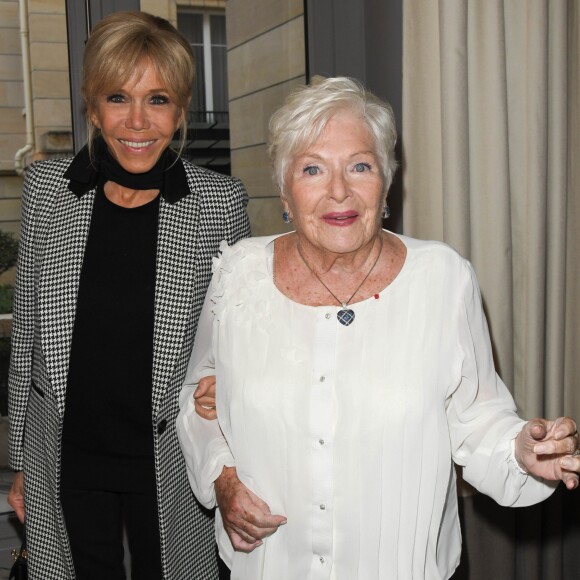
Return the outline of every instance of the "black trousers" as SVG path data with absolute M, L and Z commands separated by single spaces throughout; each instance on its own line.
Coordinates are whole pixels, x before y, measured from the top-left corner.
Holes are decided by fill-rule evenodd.
M 231 571 L 230 570 L 219 556 L 217 556 L 218 560 L 219 580 L 230 580 L 231 575 Z
M 162 580 L 163 576 L 162 572 L 158 514 L 156 497 L 148 494 L 122 493 L 105 491 L 61 489 L 61 502 L 70 543 L 77 580 L 126 580 L 124 563 L 123 528 L 126 530 L 131 561 L 131 580 Z

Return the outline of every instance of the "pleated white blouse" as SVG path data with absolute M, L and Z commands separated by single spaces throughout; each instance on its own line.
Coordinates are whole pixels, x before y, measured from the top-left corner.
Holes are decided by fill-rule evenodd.
M 213 279 L 205 302 L 181 400 L 178 433 L 186 460 L 190 482 L 197 497 L 207 508 L 216 505 L 213 483 L 225 466 L 236 466 L 240 480 L 269 504 L 272 513 L 286 515 L 288 522 L 250 554 L 234 552 L 217 512 L 216 533 L 220 555 L 232 570 L 232 580 L 409 580 L 450 578 L 460 559 L 461 543 L 453 462 L 463 466 L 464 479 L 503 505 L 525 506 L 545 499 L 556 487 L 521 473 L 513 459 L 511 442 L 523 426 L 509 392 L 495 372 L 488 331 L 475 275 L 470 264 L 447 245 L 399 237 L 408 249 L 405 263 L 398 277 L 378 295 L 350 306 L 357 317 L 348 328 L 337 322 L 335 306 L 312 307 L 296 303 L 281 293 L 273 283 L 273 237 L 246 239 L 230 248 L 223 244 L 221 256 L 215 259 Z M 192 394 L 201 376 L 217 374 L 217 407 L 219 422 L 202 420 L 194 411 Z

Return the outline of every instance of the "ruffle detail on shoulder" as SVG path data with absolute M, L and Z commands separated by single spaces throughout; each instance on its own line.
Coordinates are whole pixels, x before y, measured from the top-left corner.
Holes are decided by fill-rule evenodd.
M 226 308 L 234 308 L 249 312 L 254 320 L 263 318 L 270 315 L 270 306 L 269 301 L 264 299 L 265 295 L 265 286 L 270 282 L 268 270 L 268 251 L 261 245 L 248 238 L 230 247 L 225 240 L 220 243 L 218 256 L 213 258 L 212 270 L 213 274 L 210 299 L 214 305 L 212 311 L 217 318 L 221 319 Z

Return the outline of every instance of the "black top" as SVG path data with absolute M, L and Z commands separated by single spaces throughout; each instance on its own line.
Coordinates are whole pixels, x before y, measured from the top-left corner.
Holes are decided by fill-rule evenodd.
M 152 391 L 153 337 L 157 234 L 160 197 L 140 207 L 124 208 L 109 201 L 100 185 L 97 190 L 80 280 L 69 367 L 63 437 L 61 482 L 63 487 L 71 489 L 105 489 L 113 491 L 154 491 L 153 432 L 151 396 Z

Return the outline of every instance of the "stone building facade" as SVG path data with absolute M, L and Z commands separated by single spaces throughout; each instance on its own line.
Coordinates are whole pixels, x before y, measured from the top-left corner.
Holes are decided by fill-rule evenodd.
M 304 0 L 140 0 L 141 9 L 161 16 L 176 24 L 179 9 L 224 11 L 226 17 L 231 164 L 231 174 L 243 179 L 251 199 L 248 209 L 255 236 L 284 231 L 278 197 L 272 183 L 266 151 L 267 123 L 270 115 L 294 86 L 306 82 Z M 24 172 L 27 165 L 36 160 L 73 153 L 72 126 L 67 35 L 66 0 L 0 0 L 0 229 L 18 234 L 21 207 L 20 200 Z
M 20 212 L 20 195 L 22 184 L 22 170 L 35 159 L 70 151 L 70 129 L 71 125 L 65 6 L 64 0 L 1 0 L 0 5 L 0 229 L 18 233 Z

